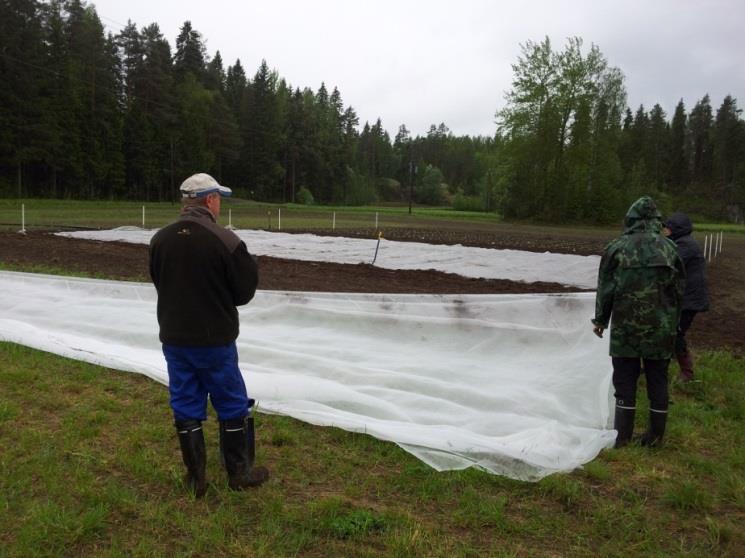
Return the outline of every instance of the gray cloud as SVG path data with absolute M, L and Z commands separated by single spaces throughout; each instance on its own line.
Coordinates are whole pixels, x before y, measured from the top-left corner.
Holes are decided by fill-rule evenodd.
M 100 0 L 94 3 L 104 24 L 115 33 L 129 18 L 140 27 L 156 21 L 173 48 L 179 27 L 187 19 L 204 35 L 210 55 L 219 49 L 227 66 L 239 58 L 250 75 L 258 68 L 262 58 L 292 85 L 317 89 L 323 80 L 329 89 L 338 86 L 345 104 L 354 106 L 362 123 L 380 118 L 393 137 L 402 122 L 415 134 L 425 134 L 430 125 L 444 122 L 455 134 L 490 135 L 495 132 L 494 113 L 504 105 L 504 92 L 510 89 L 512 73 L 510 65 L 518 59 L 520 43 L 549 36 L 556 48 L 561 48 L 568 36 L 581 36 L 587 45 L 596 43 L 611 64 L 624 70 L 630 107 L 660 103 L 670 116 L 679 98 L 683 98 L 688 109 L 708 91 L 716 108 L 727 93 L 745 103 L 745 75 L 743 71 L 745 3 L 740 0 L 664 0 L 648 1 L 576 0 L 510 2 L 477 0 L 416 2 L 410 1 L 345 2 L 338 0 L 251 2 L 168 0 L 156 2 L 140 0 Z

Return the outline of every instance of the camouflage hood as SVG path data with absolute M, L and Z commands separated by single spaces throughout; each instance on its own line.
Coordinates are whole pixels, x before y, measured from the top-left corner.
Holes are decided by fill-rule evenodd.
M 631 206 L 626 216 L 624 234 L 609 243 L 605 250 L 600 263 L 594 323 L 603 327 L 611 326 L 610 354 L 614 357 L 669 359 L 673 351 L 680 311 L 680 302 L 685 282 L 684 264 L 679 256 L 674 242 L 660 234 L 662 225 L 660 215 L 653 200 L 648 197 L 642 197 Z
M 631 205 L 624 219 L 624 234 L 629 234 L 637 232 L 652 232 L 659 233 L 662 228 L 661 215 L 653 199 L 649 196 L 645 196 L 640 198 Z

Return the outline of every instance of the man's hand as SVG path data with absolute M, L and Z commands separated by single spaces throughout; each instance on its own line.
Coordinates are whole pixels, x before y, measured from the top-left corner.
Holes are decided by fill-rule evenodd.
M 596 325 L 593 324 L 593 332 L 597 337 L 602 338 L 603 336 L 604 329 L 602 326 Z

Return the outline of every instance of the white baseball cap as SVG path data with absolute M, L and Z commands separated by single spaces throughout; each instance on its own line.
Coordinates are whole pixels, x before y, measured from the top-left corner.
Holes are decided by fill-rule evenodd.
M 205 173 L 199 173 L 191 176 L 182 182 L 180 189 L 182 197 L 191 198 L 196 198 L 205 196 L 211 193 L 217 192 L 222 196 L 231 196 L 233 191 L 229 188 L 221 185 L 211 176 Z

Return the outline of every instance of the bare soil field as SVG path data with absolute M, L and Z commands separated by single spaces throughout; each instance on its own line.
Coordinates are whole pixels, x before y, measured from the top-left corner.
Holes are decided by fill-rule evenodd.
M 494 293 L 548 293 L 578 291 L 561 285 L 560 269 L 554 282 L 524 283 L 502 280 L 472 279 L 433 270 L 410 271 L 388 270 L 366 264 L 349 265 L 318 262 L 305 262 L 261 256 L 259 260 L 260 270 L 260 289 L 341 292 L 473 294 Z M 118 279 L 148 281 L 147 247 L 142 245 L 70 239 L 35 230 L 24 235 L 12 232 L 0 232 L 0 261 L 7 269 L 34 270 L 56 269 Z M 724 348 L 740 353 L 745 352 L 745 238 L 731 235 L 725 238 L 723 253 L 710 263 L 708 270 L 711 310 L 698 316 L 689 334 L 691 344 L 696 348 Z M 391 229 L 385 234 L 388 239 L 509 249 L 589 255 L 601 253 L 604 245 L 612 237 L 537 227 L 489 228 L 463 226 L 437 230 L 427 229 Z M 374 235 L 368 230 L 314 231 L 306 232 L 370 238 Z

